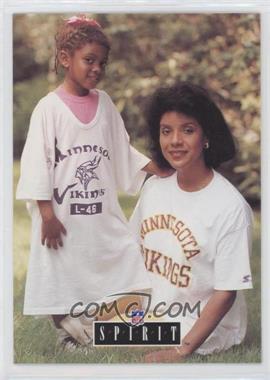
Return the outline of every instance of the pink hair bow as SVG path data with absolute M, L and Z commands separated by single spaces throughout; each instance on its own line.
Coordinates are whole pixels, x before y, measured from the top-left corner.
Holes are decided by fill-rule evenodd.
M 87 18 L 85 15 L 80 15 L 82 16 L 73 16 L 66 20 L 66 23 L 70 25 L 74 25 L 87 24 L 91 26 L 101 28 L 101 26 L 96 20 Z

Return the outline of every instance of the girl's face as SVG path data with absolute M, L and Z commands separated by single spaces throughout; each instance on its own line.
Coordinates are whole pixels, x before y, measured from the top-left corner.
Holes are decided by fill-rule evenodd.
M 66 70 L 65 77 L 65 83 L 68 91 L 75 95 L 82 96 L 88 94 L 89 90 L 95 88 L 98 83 L 102 78 L 108 58 L 108 52 L 105 47 L 95 42 L 84 44 L 82 48 L 76 49 L 72 55 L 68 52 L 62 51 L 60 55 L 60 61 Z
M 163 114 L 160 121 L 160 144 L 163 156 L 176 171 L 192 171 L 196 172 L 199 167 L 205 167 L 204 157 L 203 155 L 204 145 L 207 141 L 207 139 L 204 135 L 203 131 L 197 120 L 184 114 L 172 111 Z

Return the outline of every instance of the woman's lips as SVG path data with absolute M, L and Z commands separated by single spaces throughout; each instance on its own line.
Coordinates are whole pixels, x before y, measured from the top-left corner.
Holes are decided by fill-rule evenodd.
M 176 151 L 170 151 L 169 154 L 170 154 L 172 158 L 177 159 L 182 158 L 187 152 L 188 151 L 178 150 Z

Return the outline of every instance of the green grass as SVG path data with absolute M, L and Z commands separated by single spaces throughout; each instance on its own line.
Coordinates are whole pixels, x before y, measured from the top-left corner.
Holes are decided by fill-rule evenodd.
M 55 330 L 48 318 L 38 318 L 22 315 L 23 305 L 24 287 L 29 251 L 30 221 L 26 211 L 24 203 L 14 200 L 14 363 L 101 363 L 105 364 L 112 363 L 141 363 L 144 353 L 152 349 L 143 348 L 139 350 L 130 348 L 95 348 L 87 355 L 78 352 L 74 353 L 62 352 L 57 345 Z M 254 289 L 245 292 L 248 306 L 249 320 L 247 334 L 244 343 L 220 354 L 214 354 L 207 356 L 193 355 L 185 361 L 189 363 L 259 363 L 261 359 L 261 319 L 260 301 L 261 297 L 260 288 L 260 214 L 256 211 L 255 216 L 254 247 L 251 262 L 254 284 Z M 129 217 L 136 203 L 136 197 L 129 197 L 125 195 L 120 195 L 120 202 L 127 216 Z M 18 179 L 19 167 L 17 161 L 14 166 L 14 188 Z

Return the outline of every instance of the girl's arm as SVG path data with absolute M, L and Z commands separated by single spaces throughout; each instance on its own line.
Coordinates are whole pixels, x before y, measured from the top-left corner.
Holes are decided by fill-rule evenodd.
M 166 177 L 171 175 L 174 171 L 174 169 L 161 169 L 155 162 L 151 160 L 142 170 L 148 173 L 148 174 L 155 175 L 162 177 Z
M 41 216 L 42 220 L 41 235 L 41 241 L 42 245 L 46 244 L 48 248 L 58 249 L 58 246 L 62 248 L 63 244 L 61 233 L 62 234 L 66 235 L 66 230 L 63 225 L 55 215 L 52 204 L 52 200 L 38 200 L 37 202 Z
M 236 297 L 236 291 L 231 291 L 215 290 L 213 294 L 204 308 L 201 315 L 191 329 L 184 338 L 181 346 L 173 349 L 153 352 L 145 356 L 145 362 L 165 362 L 180 361 L 184 358 L 193 353 L 207 338 L 213 331 L 225 315 L 230 309 L 234 302 Z

